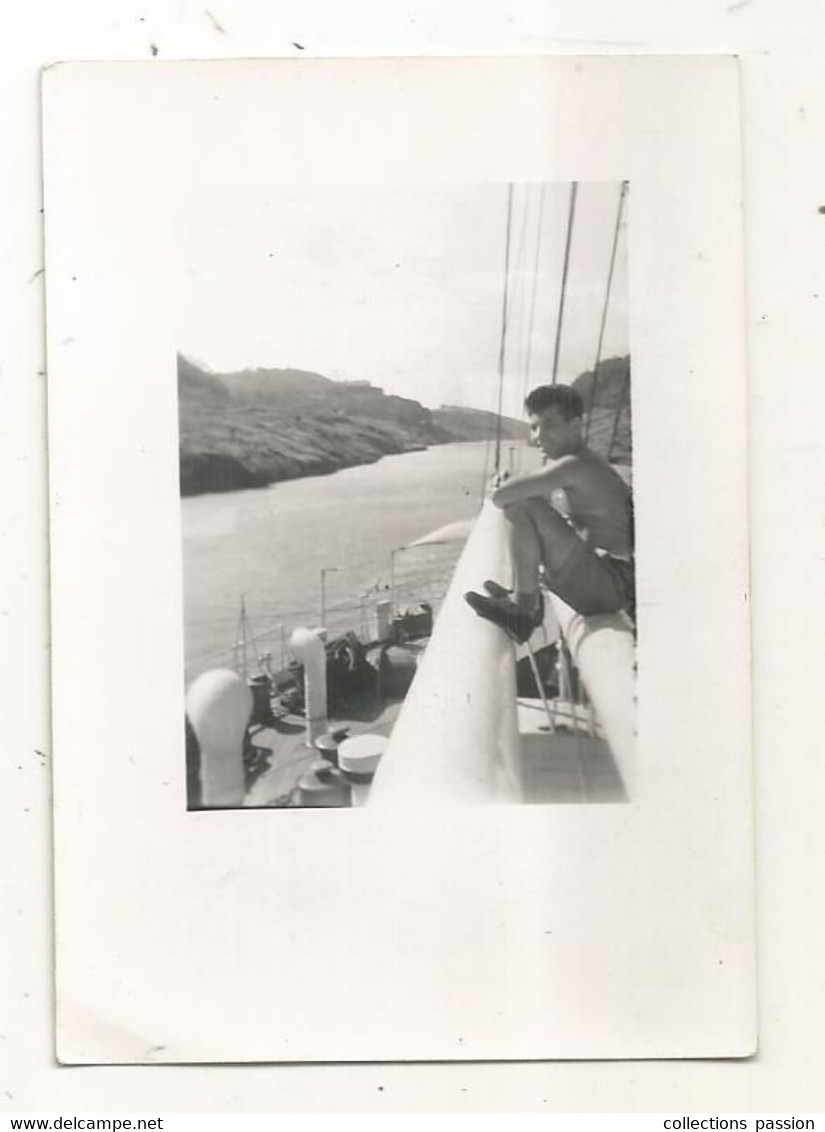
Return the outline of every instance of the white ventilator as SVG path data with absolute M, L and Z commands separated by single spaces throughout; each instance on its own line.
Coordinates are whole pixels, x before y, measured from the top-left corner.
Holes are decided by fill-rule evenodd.
M 323 639 L 319 631 L 305 628 L 298 628 L 292 633 L 289 643 L 290 650 L 295 658 L 304 668 L 304 682 L 306 725 L 306 744 L 311 746 L 316 738 L 327 730 L 327 685 L 326 652 Z
M 385 600 L 377 603 L 376 608 L 377 630 L 377 641 L 382 642 L 390 641 L 391 633 L 393 611 L 391 602 Z
M 200 746 L 200 776 L 202 806 L 207 807 L 229 807 L 243 805 L 245 792 L 243 754 L 245 732 L 252 712 L 252 693 L 244 681 L 234 671 L 219 669 L 203 673 L 191 685 L 186 696 L 186 713 Z
M 369 798 L 372 781 L 385 751 L 388 741 L 385 736 L 378 734 L 363 734 L 344 739 L 338 749 L 338 765 L 344 777 L 350 784 L 352 806 L 364 806 Z

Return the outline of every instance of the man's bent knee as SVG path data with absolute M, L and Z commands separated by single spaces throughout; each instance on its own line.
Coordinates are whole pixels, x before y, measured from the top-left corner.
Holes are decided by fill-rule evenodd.
M 553 533 L 564 538 L 574 533 L 567 520 L 547 500 L 534 498 L 520 501 L 508 506 L 504 510 L 505 517 L 512 523 L 528 522 L 540 532 L 544 532 L 552 537 Z
M 503 510 L 505 516 L 512 521 L 528 519 L 534 522 L 540 521 L 557 522 L 567 526 L 567 522 L 559 512 L 546 500 L 539 498 L 530 498 L 506 505 Z

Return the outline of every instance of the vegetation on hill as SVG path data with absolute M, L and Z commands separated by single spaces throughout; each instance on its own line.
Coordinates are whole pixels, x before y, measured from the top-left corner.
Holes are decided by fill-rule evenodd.
M 607 359 L 599 365 L 587 438 L 589 446 L 601 455 L 619 465 L 630 465 L 632 461 L 632 432 L 630 398 L 630 358 L 625 356 Z M 586 371 L 575 379 L 572 384 L 582 396 L 586 412 L 590 411 L 594 382 L 593 371 Z
M 365 382 L 335 382 L 319 374 L 289 369 L 258 369 L 226 374 L 212 374 L 185 357 L 178 357 L 178 377 L 181 491 L 183 495 L 256 487 L 303 476 L 325 474 L 346 467 L 374 462 L 385 455 L 453 441 L 484 439 L 495 432 L 495 415 L 471 409 L 429 410 L 415 400 L 395 396 Z M 524 422 L 504 419 L 501 434 L 509 439 L 528 435 Z

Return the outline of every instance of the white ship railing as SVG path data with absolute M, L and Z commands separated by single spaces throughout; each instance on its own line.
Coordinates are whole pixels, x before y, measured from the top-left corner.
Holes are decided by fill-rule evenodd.
M 516 801 L 520 799 L 519 747 L 513 647 L 501 631 L 475 615 L 462 599 L 466 590 L 481 590 L 486 578 L 507 582 L 511 572 L 503 514 L 487 501 L 460 558 L 427 647 L 376 774 L 370 797 L 369 805 L 448 805 L 477 802 Z

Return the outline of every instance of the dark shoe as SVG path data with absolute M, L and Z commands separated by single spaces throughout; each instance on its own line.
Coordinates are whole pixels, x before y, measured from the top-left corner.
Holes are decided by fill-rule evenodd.
M 489 597 L 470 591 L 464 594 L 465 602 L 479 615 L 504 630 L 516 644 L 525 644 L 535 629 L 543 621 L 543 604 L 540 600 L 536 613 L 530 614 L 520 611 L 514 602 L 508 599 Z
M 492 580 L 486 580 L 483 584 L 485 589 L 490 596 L 497 599 L 512 599 L 513 591 Z
M 490 596 L 496 599 L 512 600 L 513 596 L 513 590 L 507 588 L 492 580 L 486 580 L 483 584 L 485 589 Z M 540 626 L 544 619 L 544 599 L 541 590 L 537 590 L 537 604 L 535 614 L 534 613 L 536 627 Z

